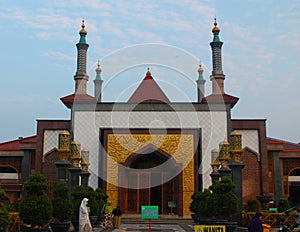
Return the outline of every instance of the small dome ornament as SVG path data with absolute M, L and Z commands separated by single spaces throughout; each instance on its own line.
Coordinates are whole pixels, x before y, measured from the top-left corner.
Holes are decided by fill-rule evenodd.
M 81 25 L 82 28 L 79 33 L 81 35 L 87 35 L 87 33 L 85 29 L 84 30 L 85 27 L 84 20 L 82 20 L 82 27 Z
M 218 27 L 217 26 L 217 22 L 215 17 L 214 19 L 214 28 L 212 29 L 212 33 L 215 33 L 213 34 L 218 33 L 220 32 L 220 28 Z
M 100 67 L 100 61 L 98 59 L 98 64 L 96 70 L 97 75 L 99 72 L 99 75 L 102 71 L 102 69 Z
M 200 62 L 199 66 L 198 71 L 199 74 L 203 73 L 204 70 Z

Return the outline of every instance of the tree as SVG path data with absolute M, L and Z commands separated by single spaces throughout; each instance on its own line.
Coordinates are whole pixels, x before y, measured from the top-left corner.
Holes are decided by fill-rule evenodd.
M 219 181 L 214 181 L 212 185 L 208 188 L 212 191 L 212 194 L 210 198 L 209 196 L 208 203 L 208 210 L 210 210 L 212 214 L 218 218 L 223 219 L 227 219 L 237 211 L 238 205 L 238 200 L 236 196 L 233 192 L 235 185 L 229 177 L 225 176 Z
M 69 189 L 65 184 L 59 183 L 58 183 L 53 190 L 53 198 L 52 202 L 53 210 L 53 217 L 60 222 L 63 222 L 70 221 L 73 213 L 73 206 L 72 202 L 69 198 Z
M 47 190 L 49 186 L 47 182 L 45 176 L 40 173 L 33 173 L 29 178 L 24 184 L 26 195 L 22 200 L 20 206 L 20 217 L 22 221 L 26 224 L 28 224 L 32 227 L 37 227 L 41 228 L 48 224 L 52 216 L 52 210 L 53 210 L 51 202 L 49 198 L 46 194 L 46 190 Z
M 192 197 L 193 200 L 190 206 L 190 210 L 196 213 L 200 216 L 213 217 L 219 219 L 227 219 L 237 211 L 238 205 L 238 200 L 236 196 L 233 192 L 235 185 L 229 177 L 224 177 L 219 181 L 213 181 L 212 185 L 207 189 L 202 192 L 195 191 Z
M 211 196 L 212 194 L 210 190 L 205 188 L 203 192 L 197 191 L 195 191 L 191 198 L 193 200 L 190 206 L 190 211 L 200 215 L 201 216 L 205 216 L 209 217 L 213 215 L 212 214 L 208 209 L 208 200 Z

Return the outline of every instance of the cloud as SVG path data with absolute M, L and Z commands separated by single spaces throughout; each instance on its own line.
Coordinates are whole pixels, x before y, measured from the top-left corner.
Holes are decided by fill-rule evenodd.
M 277 55 L 274 52 L 270 51 L 269 47 L 260 47 L 256 53 L 256 57 L 260 59 L 262 59 L 267 63 L 271 63 L 273 58 Z
M 115 36 L 123 38 L 125 37 L 125 35 L 124 31 L 121 30 L 119 25 L 116 24 L 110 21 L 106 20 L 101 24 L 101 30 L 105 31 L 104 32 L 113 34 Z
M 45 52 L 44 51 L 44 55 L 52 58 L 56 60 L 66 60 L 71 61 L 69 60 L 73 61 L 76 60 L 76 56 L 75 58 L 74 55 L 71 56 L 61 52 L 49 50 Z

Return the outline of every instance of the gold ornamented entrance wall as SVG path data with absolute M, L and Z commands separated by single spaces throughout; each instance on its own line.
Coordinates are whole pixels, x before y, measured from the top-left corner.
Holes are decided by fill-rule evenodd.
M 124 163 L 127 158 L 147 145 L 151 144 L 163 151 L 167 153 L 174 158 L 176 162 L 182 164 L 183 169 L 182 174 L 183 183 L 182 184 L 182 189 L 183 215 L 190 215 L 189 206 L 191 202 L 191 196 L 194 191 L 195 182 L 194 177 L 194 155 L 195 151 L 194 140 L 194 134 L 107 134 L 107 168 L 106 177 L 107 183 L 106 188 L 106 192 L 113 204 L 116 205 L 118 200 L 118 164 Z

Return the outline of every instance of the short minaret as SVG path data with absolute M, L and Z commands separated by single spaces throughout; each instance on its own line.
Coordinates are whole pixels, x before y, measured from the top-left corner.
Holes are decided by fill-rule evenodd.
M 201 63 L 199 64 L 198 73 L 199 73 L 198 80 L 196 80 L 197 84 L 198 101 L 198 102 L 202 102 L 201 101 L 203 98 L 205 94 L 205 83 L 206 81 L 204 80 L 203 73 L 204 70 L 203 69 Z
M 221 49 L 223 44 L 224 43 L 220 41 L 219 34 L 220 30 L 217 26 L 216 18 L 215 17 L 214 27 L 212 30 L 213 36 L 214 34 L 213 40 L 210 44 L 212 51 L 212 59 L 213 69 L 210 78 L 212 82 L 212 94 L 224 94 L 224 83 L 225 75 L 223 74 L 222 65 L 222 58 Z
M 87 33 L 85 29 L 84 20 L 82 20 L 82 28 L 79 33 L 80 34 L 80 38 L 79 43 L 76 44 L 77 50 L 77 69 L 76 73 L 74 77 L 75 83 L 75 93 L 78 94 L 86 94 L 87 82 L 89 78 L 86 71 L 87 55 L 87 51 L 89 46 L 86 42 L 86 37 Z
M 101 95 L 102 91 L 102 86 L 103 80 L 101 78 L 101 73 L 102 71 L 100 67 L 100 63 L 98 59 L 98 67 L 96 69 L 96 77 L 94 81 L 94 95 L 97 100 L 97 102 L 101 102 L 102 94 Z

